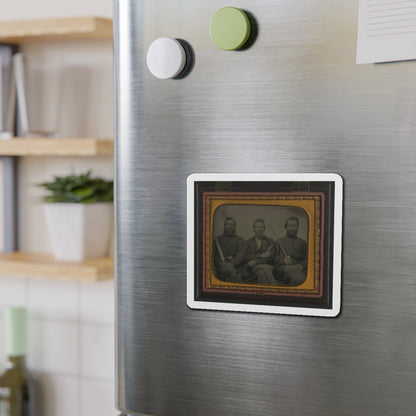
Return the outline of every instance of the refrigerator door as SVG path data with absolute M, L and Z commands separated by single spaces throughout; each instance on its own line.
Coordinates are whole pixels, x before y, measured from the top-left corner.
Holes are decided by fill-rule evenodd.
M 123 413 L 163 416 L 277 416 L 357 416 L 413 416 L 416 406 L 416 330 L 416 288 L 414 271 L 416 267 L 416 196 L 414 190 L 416 174 L 416 63 L 411 61 L 378 65 L 355 65 L 358 2 L 325 0 L 238 0 L 229 5 L 219 0 L 115 0 L 116 174 L 117 406 Z M 192 310 L 186 306 L 186 178 L 192 173 L 338 173 L 344 178 L 343 274 L 342 313 L 337 319 L 216 311 Z M 217 10 L 230 5 L 250 12 L 258 28 L 254 44 L 242 51 L 225 51 L 217 48 L 208 35 L 210 22 Z M 182 39 L 192 47 L 195 62 L 187 78 L 163 80 L 154 77 L 147 68 L 146 55 L 151 42 L 161 37 Z

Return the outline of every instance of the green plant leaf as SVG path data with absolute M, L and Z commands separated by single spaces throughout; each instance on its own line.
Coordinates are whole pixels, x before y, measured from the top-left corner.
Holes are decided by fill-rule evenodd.
M 105 202 L 113 200 L 113 181 L 100 178 L 91 178 L 91 170 L 90 170 L 84 174 L 78 175 L 73 174 L 63 177 L 55 176 L 53 181 L 40 183 L 39 186 L 43 187 L 52 193 L 44 198 L 44 202 L 69 202 L 84 203 Z

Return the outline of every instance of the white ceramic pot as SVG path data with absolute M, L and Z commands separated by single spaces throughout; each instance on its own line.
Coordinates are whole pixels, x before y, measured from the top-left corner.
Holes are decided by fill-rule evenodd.
M 108 255 L 113 225 L 113 204 L 109 202 L 88 204 L 70 203 L 44 203 L 44 209 L 53 253 L 56 260 L 63 261 L 77 262 L 89 259 L 104 257 Z

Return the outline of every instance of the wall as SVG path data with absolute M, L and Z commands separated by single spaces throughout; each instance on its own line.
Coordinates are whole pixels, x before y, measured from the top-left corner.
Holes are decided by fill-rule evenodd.
M 117 414 L 114 405 L 114 281 L 108 281 L 94 284 L 36 279 L 26 279 L 0 275 L 0 367 L 4 362 L 4 332 L 3 311 L 6 306 L 26 306 L 29 311 L 29 338 L 28 365 L 34 381 L 36 402 L 36 416 L 108 416 Z M 21 49 L 25 55 L 28 79 L 30 107 L 34 128 L 56 130 L 60 136 L 112 138 L 113 134 L 112 111 L 112 40 L 106 41 L 70 42 L 26 45 Z M 74 158 L 29 158 L 21 158 L 19 170 L 20 226 L 21 250 L 46 253 L 51 253 L 49 238 L 46 231 L 41 202 L 42 190 L 35 185 L 56 175 L 93 169 L 95 173 L 111 179 L 113 172 L 112 157 L 78 159 Z M 53 17 L 88 16 L 112 17 L 112 0 L 73 0 L 69 2 L 46 0 L 31 2 L 27 0 L 0 0 L 0 20 L 12 20 Z M 3 239 L 3 227 L 0 231 L 0 245 Z M 2 203 L 2 189 L 0 189 L 0 207 Z

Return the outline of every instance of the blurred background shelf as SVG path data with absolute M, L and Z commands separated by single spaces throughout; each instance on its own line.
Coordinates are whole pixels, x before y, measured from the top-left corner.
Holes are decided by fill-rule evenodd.
M 104 156 L 113 154 L 114 140 L 90 138 L 20 138 L 16 137 L 8 140 L 0 140 L 0 156 Z
M 45 278 L 48 279 L 58 279 L 76 281 L 84 281 L 95 282 L 114 278 L 114 260 L 111 258 L 103 258 L 83 261 L 79 263 L 59 262 L 54 260 L 53 256 L 45 254 L 39 254 L 20 252 L 15 252 L 11 253 L 0 253 L 0 274 L 10 276 Z
M 64 18 L 42 19 L 11 21 L 4 21 L 0 22 L 0 43 L 17 44 L 33 42 L 90 39 L 112 39 L 112 19 L 95 17 L 77 17 L 75 18 Z
M 113 178 L 113 141 L 97 139 L 113 139 L 113 83 L 112 0 L 86 0 L 71 2 L 22 0 L 6 2 L 1 8 L 0 43 L 13 54 L 20 51 L 24 59 L 31 130 L 57 131 L 58 138 L 38 138 L 20 137 L 7 140 L 0 139 L 0 256 L 0 367 L 5 361 L 3 309 L 8 306 L 25 306 L 30 312 L 32 329 L 28 349 L 31 359 L 30 366 L 35 384 L 33 415 L 56 416 L 58 408 L 61 416 L 98 414 L 108 416 L 116 414 L 113 401 L 114 391 L 114 259 L 101 258 L 80 263 L 57 262 L 52 255 L 35 253 L 49 253 L 51 248 L 41 204 L 43 190 L 35 184 L 52 180 L 54 176 L 65 176 L 71 173 L 77 174 L 91 170 L 98 176 L 108 179 Z M 12 131 L 12 127 L 4 125 L 2 129 Z M 8 63 L 2 59 L 3 67 Z M 72 376 L 62 378 L 62 374 Z M 72 16 L 91 16 L 77 18 Z

